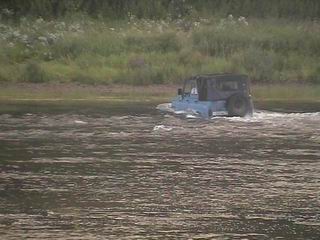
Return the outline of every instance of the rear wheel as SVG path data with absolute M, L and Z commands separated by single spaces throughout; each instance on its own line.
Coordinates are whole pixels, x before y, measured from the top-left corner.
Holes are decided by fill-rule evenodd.
M 248 113 L 250 109 L 250 105 L 248 97 L 245 96 L 241 94 L 234 94 L 236 95 L 232 95 L 227 101 L 227 106 L 228 116 L 238 116 L 243 117 Z

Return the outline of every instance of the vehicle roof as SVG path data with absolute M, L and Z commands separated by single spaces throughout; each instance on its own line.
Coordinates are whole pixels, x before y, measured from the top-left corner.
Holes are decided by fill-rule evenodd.
M 190 78 L 190 80 L 192 79 L 196 79 L 200 78 L 204 79 L 208 79 L 208 80 L 213 78 L 216 77 L 229 77 L 229 78 L 225 78 L 225 81 L 226 80 L 230 80 L 230 78 L 231 77 L 241 78 L 241 80 L 246 79 L 248 79 L 248 76 L 244 74 L 239 74 L 223 73 L 215 73 L 213 74 L 204 74 L 196 75 Z M 224 78 L 221 78 L 222 81 Z

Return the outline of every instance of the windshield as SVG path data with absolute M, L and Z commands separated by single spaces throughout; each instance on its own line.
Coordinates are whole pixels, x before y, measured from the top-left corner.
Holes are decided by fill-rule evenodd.
M 198 94 L 196 80 L 194 79 L 192 80 L 190 80 L 186 81 L 184 88 L 184 94 L 195 95 L 197 95 Z

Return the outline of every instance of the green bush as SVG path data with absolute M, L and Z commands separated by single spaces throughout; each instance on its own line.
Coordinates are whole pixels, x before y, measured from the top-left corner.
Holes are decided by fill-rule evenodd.
M 108 84 L 107 82 L 103 81 L 99 80 L 101 79 L 96 78 L 93 76 L 89 74 L 78 73 L 73 76 L 72 75 L 71 81 L 74 82 L 85 84 L 91 85 L 102 84 Z
M 168 32 L 168 33 L 149 35 L 136 34 L 132 34 L 126 37 L 125 42 L 128 51 L 141 52 L 149 51 L 150 52 L 160 52 L 164 53 L 174 51 L 179 51 L 180 49 L 180 45 L 176 36 L 174 33 Z
M 320 84 L 320 64 L 312 73 L 310 77 L 310 81 L 315 84 Z
M 263 81 L 267 82 L 273 79 L 273 75 L 275 68 L 275 64 L 274 55 L 270 52 L 264 51 L 260 49 L 254 48 L 250 48 L 244 52 L 242 61 L 242 65 L 243 65 L 245 70 L 249 73 L 252 79 L 256 81 Z
M 35 62 L 30 62 L 25 65 L 22 77 L 23 80 L 28 82 L 35 83 L 41 83 L 46 82 L 50 80 L 46 72 L 44 71 L 43 70 L 39 64 Z
M 235 52 L 248 47 L 252 44 L 250 44 L 251 39 L 244 31 L 244 30 L 248 31 L 242 27 L 236 28 L 236 26 L 227 27 L 222 29 L 215 27 L 204 28 L 194 32 L 193 35 L 193 44 L 195 49 L 197 49 L 202 53 L 209 56 L 222 57 L 227 57 L 231 55 Z
M 125 83 L 133 85 L 141 85 L 156 84 L 160 84 L 164 82 L 164 75 L 162 71 L 153 67 L 149 66 L 146 67 L 137 69 L 128 69 L 126 73 L 125 74 L 125 80 L 121 75 L 123 83 Z
M 168 33 L 164 33 L 154 37 L 151 37 L 150 41 L 149 42 L 151 43 L 150 47 L 153 46 L 153 50 L 152 47 L 150 50 L 160 51 L 161 52 L 179 51 L 180 49 L 180 45 L 176 36 L 175 33 L 169 32 Z
M 8 79 L 0 73 L 0 83 L 3 82 L 3 83 L 8 81 Z
M 65 38 L 67 39 L 60 40 L 55 44 L 52 47 L 52 51 L 53 51 L 56 58 L 62 57 L 66 57 L 74 59 L 75 58 L 82 54 L 85 50 L 86 46 L 86 44 L 82 39 L 76 38 Z

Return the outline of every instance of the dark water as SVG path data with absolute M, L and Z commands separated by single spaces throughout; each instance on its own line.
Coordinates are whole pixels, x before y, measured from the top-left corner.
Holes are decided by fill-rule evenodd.
M 258 112 L 251 119 L 229 118 L 218 118 L 211 120 L 189 119 L 160 112 L 151 104 L 137 108 L 115 108 L 107 107 L 97 110 L 92 106 L 88 109 L 78 108 L 66 111 L 25 110 L 0 114 L 0 239 L 212 239 L 320 239 L 320 113 L 290 113 Z

